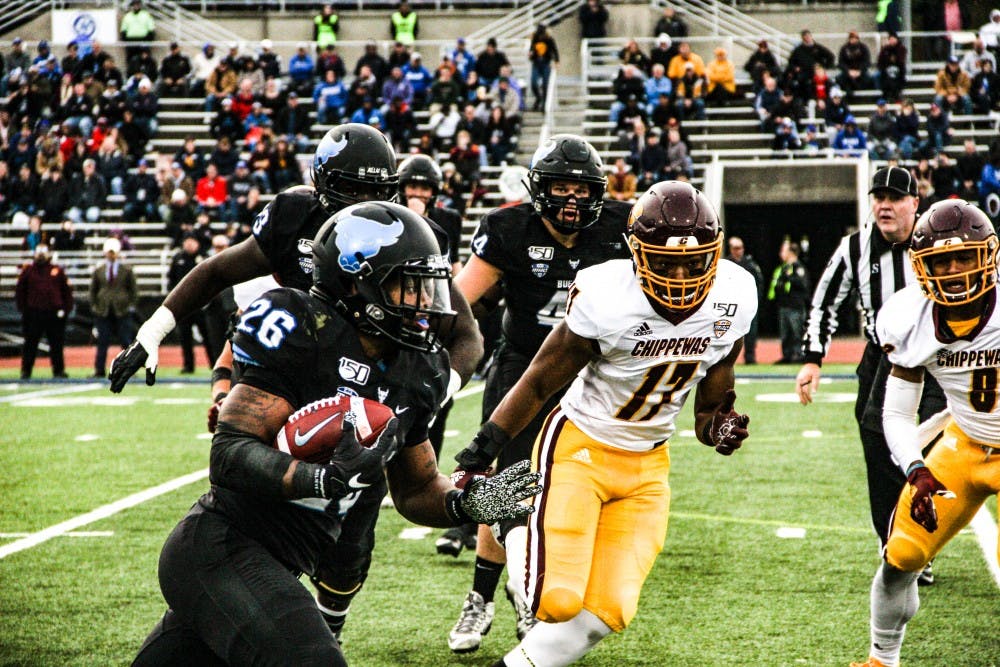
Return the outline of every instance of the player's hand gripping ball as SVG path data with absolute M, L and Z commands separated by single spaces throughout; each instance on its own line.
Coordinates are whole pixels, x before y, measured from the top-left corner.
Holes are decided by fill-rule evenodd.
M 314 463 L 328 463 L 340 443 L 344 430 L 345 417 L 353 422 L 355 434 L 360 445 L 368 448 L 376 444 L 378 438 L 394 415 L 390 407 L 369 399 L 338 394 L 338 395 L 312 402 L 291 415 L 284 426 L 277 434 L 274 445 L 277 449 L 301 460 Z

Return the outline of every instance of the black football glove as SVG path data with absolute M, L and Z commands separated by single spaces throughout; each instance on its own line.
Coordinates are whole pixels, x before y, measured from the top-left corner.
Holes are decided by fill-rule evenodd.
M 456 525 L 472 522 L 483 524 L 493 524 L 503 520 L 521 517 L 534 512 L 534 507 L 520 502 L 541 492 L 541 487 L 537 485 L 541 478 L 541 474 L 537 472 L 530 472 L 530 461 L 524 460 L 513 465 L 494 476 L 474 475 L 466 484 L 463 491 L 454 490 L 449 492 L 446 503 L 448 514 Z
M 149 354 L 137 339 L 118 354 L 112 362 L 109 370 L 110 390 L 115 393 L 120 393 L 131 377 L 141 368 L 148 363 Z M 151 387 L 155 382 L 155 363 L 152 368 L 146 367 L 146 384 Z
M 747 438 L 749 434 L 747 429 L 750 419 L 748 415 L 737 413 L 734 409 L 736 394 L 733 389 L 728 389 L 722 402 L 716 410 L 711 421 L 707 427 L 707 438 L 709 446 L 714 446 L 717 452 L 723 455 L 728 456 L 741 447 L 743 440 Z
M 955 494 L 947 489 L 933 474 L 925 465 L 918 465 L 911 470 L 907 477 L 907 481 L 913 489 L 910 512 L 911 518 L 929 533 L 935 532 L 938 527 L 938 519 L 933 497 L 938 496 L 946 498 L 954 498 Z
M 378 483 L 382 480 L 386 463 L 395 455 L 398 444 L 396 436 L 399 424 L 398 418 L 393 417 L 388 422 L 374 445 L 367 447 L 362 446 L 357 439 L 353 422 L 345 419 L 343 423 L 343 434 L 328 464 L 322 467 L 323 478 L 322 483 L 323 497 L 329 499 L 339 499 L 350 493 L 363 489 Z

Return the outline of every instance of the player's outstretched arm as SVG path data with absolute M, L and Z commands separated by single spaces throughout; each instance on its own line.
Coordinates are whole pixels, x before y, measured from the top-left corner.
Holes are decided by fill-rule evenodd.
M 516 435 L 529 423 L 552 395 L 571 381 L 599 352 L 595 341 L 576 335 L 564 322 L 560 322 L 547 337 L 523 376 L 503 399 L 470 445 L 455 456 L 461 469 L 477 472 L 486 470 L 508 439 Z
M 743 440 L 748 437 L 749 416 L 735 411 L 734 406 L 736 395 L 734 388 L 735 381 L 734 365 L 742 349 L 742 339 L 733 346 L 729 355 L 707 371 L 706 375 L 698 384 L 695 399 L 695 429 L 697 437 L 702 443 L 715 448 L 718 453 L 728 456 L 741 447 Z
M 235 284 L 270 273 L 270 264 L 254 238 L 250 238 L 198 264 L 167 296 L 163 303 L 139 329 L 134 342 L 116 356 L 111 365 L 109 375 L 111 392 L 120 393 L 128 381 L 142 366 L 146 368 L 146 385 L 152 385 L 155 381 L 155 374 L 158 363 L 158 347 L 178 321 L 192 314 L 205 305 L 222 290 Z

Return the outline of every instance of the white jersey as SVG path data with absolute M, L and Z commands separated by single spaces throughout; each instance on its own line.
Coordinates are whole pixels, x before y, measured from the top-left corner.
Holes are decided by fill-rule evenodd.
M 757 310 L 757 286 L 751 274 L 730 261 L 720 260 L 714 285 L 696 312 L 676 326 L 654 312 L 635 276 L 631 260 L 614 260 L 578 271 L 570 296 L 565 323 L 576 335 L 598 341 L 602 355 L 581 371 L 561 401 L 562 408 L 575 425 L 590 437 L 611 446 L 634 451 L 646 451 L 672 437 L 675 419 L 691 389 L 703 378 L 709 368 L 724 359 L 749 328 Z
M 985 443 L 1000 443 L 1000 411 L 998 407 L 998 372 L 1000 368 L 1000 311 L 994 307 L 971 340 L 942 341 L 938 339 L 933 304 L 915 284 L 898 292 L 888 300 L 878 315 L 877 324 L 878 335 L 893 364 L 909 368 L 923 367 L 938 381 L 946 396 L 949 412 L 962 431 L 974 440 Z

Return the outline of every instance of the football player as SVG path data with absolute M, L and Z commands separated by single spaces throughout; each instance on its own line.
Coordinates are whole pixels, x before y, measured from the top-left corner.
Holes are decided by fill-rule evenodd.
M 961 200 L 950 199 L 934 203 L 915 224 L 910 247 L 910 258 L 918 283 L 896 293 L 877 315 L 877 333 L 892 364 L 883 412 L 883 424 L 887 442 L 907 481 L 896 506 L 882 563 L 871 586 L 871 642 L 868 660 L 853 667 L 897 667 L 906 626 L 919 607 L 917 579 L 924 566 L 969 523 L 988 497 L 1000 492 L 1000 412 L 997 405 L 1000 369 L 1000 317 L 996 305 L 998 239 L 989 218 L 975 206 Z M 926 372 L 936 379 L 945 392 L 951 416 L 940 440 L 925 460 L 922 455 L 915 419 Z
M 469 520 L 491 522 L 532 511 L 521 501 L 537 492 L 537 477 L 524 468 L 470 480 L 461 491 L 438 471 L 426 433 L 446 391 L 449 372 L 438 334 L 454 314 L 449 303 L 450 270 L 425 219 L 397 204 L 370 201 L 343 209 L 321 228 L 313 244 L 313 287 L 309 293 L 285 288 L 270 291 L 251 304 L 241 318 L 232 342 L 240 378 L 222 407 L 212 445 L 210 475 L 212 485 L 169 536 L 160 557 L 160 587 L 170 607 L 141 648 L 135 665 L 198 664 L 255 664 L 346 665 L 339 645 L 306 588 L 297 581 L 299 572 L 314 576 L 337 539 L 344 506 L 354 502 L 365 487 L 386 491 L 386 476 L 396 508 L 409 520 L 435 526 L 455 525 Z M 371 449 L 361 447 L 347 419 L 342 439 L 328 464 L 305 463 L 271 446 L 292 412 L 331 393 L 333 389 L 393 406 L 396 414 Z M 377 503 L 368 509 L 373 524 L 379 511 Z
M 704 194 L 682 181 L 657 183 L 637 200 L 630 214 L 627 238 L 632 260 L 613 260 L 579 271 L 570 292 L 565 319 L 548 335 L 526 372 L 501 402 L 472 442 L 458 457 L 466 469 L 481 470 L 544 408 L 550 396 L 572 381 L 560 404 L 547 415 L 532 454 L 534 467 L 543 474 L 543 489 L 528 527 L 527 593 L 539 623 L 496 666 L 516 667 L 568 665 L 581 657 L 609 633 L 623 631 L 636 613 L 640 590 L 665 540 L 669 506 L 669 441 L 675 430 L 675 419 L 692 389 L 696 389 L 694 410 L 697 438 L 726 456 L 734 453 L 748 435 L 749 418 L 734 411 L 734 365 L 757 308 L 757 287 L 752 275 L 721 257 L 722 235 L 717 214 Z
M 331 129 L 322 139 L 313 158 L 313 187 L 298 186 L 279 193 L 254 221 L 252 237 L 199 264 L 173 291 L 138 331 L 135 342 L 116 357 L 109 373 L 111 391 L 120 392 L 133 374 L 145 365 L 147 385 L 154 383 L 159 344 L 179 320 L 198 310 L 222 289 L 258 276 L 273 275 L 282 286 L 309 290 L 313 276 L 312 240 L 330 215 L 351 204 L 372 200 L 393 200 L 397 195 L 396 155 L 384 135 L 368 125 L 346 124 Z M 347 517 L 336 549 L 326 556 L 335 560 L 330 569 L 340 575 L 334 580 L 325 579 L 322 568 L 317 582 L 318 600 L 335 632 L 340 633 L 351 601 L 363 584 L 369 567 L 374 540 L 373 527 Z M 463 296 L 452 293 L 452 305 L 458 313 L 451 339 L 447 341 L 452 370 L 448 385 L 449 396 L 470 377 L 483 352 L 481 336 Z M 225 385 L 229 382 L 228 367 L 221 365 L 213 371 L 214 409 L 225 396 Z M 448 245 L 446 232 L 432 225 L 443 251 Z M 379 502 L 374 491 L 358 502 L 359 506 Z
M 473 240 L 471 259 L 454 281 L 473 308 L 493 308 L 502 296 L 506 303 L 501 337 L 487 375 L 482 410 L 484 422 L 526 369 L 545 338 L 564 315 L 569 287 L 579 270 L 611 259 L 629 257 L 624 241 L 629 205 L 604 199 L 606 180 L 600 155 L 589 143 L 577 135 L 559 134 L 542 144 L 532 157 L 527 178 L 532 203 L 493 210 L 483 218 Z M 510 559 L 485 527 L 479 529 L 473 587 L 466 597 L 461 614 L 448 638 L 451 650 L 464 653 L 478 649 L 493 619 L 493 599 L 506 561 L 511 566 L 506 592 L 517 613 L 517 634 L 520 639 L 535 621 L 523 598 L 523 572 L 526 526 L 500 526 Z M 531 457 L 531 448 L 545 414 L 541 414 L 505 448 L 497 463 L 500 470 Z M 438 550 L 455 555 L 461 550 L 461 536 L 451 531 L 438 540 Z M 561 393 L 556 392 L 544 412 L 555 406 Z M 502 285 L 499 296 L 494 295 L 497 287 Z

